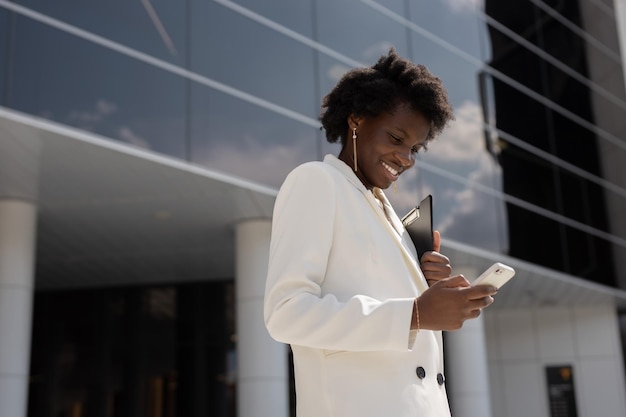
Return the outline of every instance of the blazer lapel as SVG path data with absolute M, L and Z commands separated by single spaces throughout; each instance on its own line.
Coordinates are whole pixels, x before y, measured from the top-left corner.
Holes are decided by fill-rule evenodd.
M 404 258 L 406 264 L 413 276 L 413 280 L 417 286 L 420 293 L 428 289 L 428 285 L 421 271 L 418 267 L 418 261 L 411 253 L 406 245 L 412 245 L 405 229 L 382 190 L 375 188 L 374 190 L 385 208 L 383 209 L 377 201 L 372 192 L 368 191 L 351 169 L 342 161 L 332 155 L 326 155 L 324 162 L 328 163 L 340 171 L 364 196 L 396 244 L 399 248 Z M 389 221 L 386 216 L 385 211 L 389 217 Z M 403 241 L 408 238 L 408 242 Z
M 429 287 L 422 272 L 417 266 L 419 262 L 413 255 L 406 245 L 411 243 L 404 243 L 405 238 L 411 240 L 401 221 L 396 214 L 382 190 L 378 188 L 374 188 L 374 192 L 378 198 L 383 204 L 384 210 L 376 203 L 379 212 L 383 212 L 381 221 L 385 223 L 389 232 L 393 235 L 394 240 L 403 254 L 405 261 L 412 273 L 421 293 Z M 373 195 L 370 196 L 375 199 Z

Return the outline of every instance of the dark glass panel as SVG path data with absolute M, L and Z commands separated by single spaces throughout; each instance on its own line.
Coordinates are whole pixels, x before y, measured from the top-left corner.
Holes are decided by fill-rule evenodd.
M 319 42 L 346 57 L 346 65 L 350 65 L 348 61 L 352 60 L 370 66 L 392 46 L 403 56 L 407 56 L 408 51 L 407 34 L 406 28 L 365 3 L 357 0 L 346 0 L 342 1 L 330 0 L 316 0 L 317 12 L 317 34 Z M 382 5 L 397 11 L 402 7 L 397 0 L 392 2 L 392 6 Z
M 556 170 L 558 185 L 563 196 L 562 212 L 566 217 L 582 223 L 588 226 L 607 232 L 610 230 L 606 209 L 604 203 L 605 192 L 604 188 L 597 184 L 584 179 L 576 175 L 561 169 Z M 573 200 L 578 203 L 573 204 Z
M 614 286 L 612 247 L 603 239 L 556 221 L 532 213 L 508 203 L 509 228 L 511 255 L 523 259 Z M 503 147 L 500 158 L 504 174 L 504 189 L 506 193 L 523 199 L 538 206 L 601 230 L 607 230 L 605 190 L 511 144 Z M 598 151 L 598 136 L 582 123 L 549 108 L 544 104 L 523 94 L 500 79 L 493 82 L 498 128 L 534 146 L 547 151 L 593 174 L 599 174 Z M 494 28 L 490 26 L 489 31 L 493 47 L 491 66 L 586 120 L 589 124 L 594 124 L 589 87 L 546 62 Z M 587 71 L 586 45 L 577 35 L 537 10 L 526 1 L 516 1 L 512 4 L 487 0 L 485 10 L 489 15 L 558 59 L 563 61 L 573 70 L 586 77 Z M 573 22 L 580 21 L 576 2 L 561 2 L 562 12 Z M 600 108 L 614 108 L 603 102 Z
M 557 169 L 545 160 L 514 145 L 508 143 L 499 156 L 499 160 L 504 172 L 503 183 L 505 192 L 510 195 L 551 211 L 558 211 L 560 204 L 560 198 L 555 192 L 555 170 Z
M 242 13 L 252 12 L 254 15 L 258 15 L 286 28 L 303 35 L 309 38 L 313 38 L 313 20 L 311 16 L 313 6 L 311 0 L 299 1 L 295 2 L 291 0 L 257 1 L 259 0 L 234 0 L 233 3 L 246 9 Z
M 192 39 L 191 49 L 192 53 L 191 70 L 218 82 L 303 115 L 315 119 L 317 115 L 316 100 L 314 96 L 314 68 L 313 53 L 310 48 L 272 29 L 249 19 L 239 13 L 214 2 L 193 1 L 194 12 L 191 17 Z M 245 122 L 245 119 L 239 119 L 239 123 Z
M 12 88 L 7 105 L 12 108 L 92 132 L 136 146 L 182 158 L 186 157 L 185 134 L 185 95 L 186 81 L 178 76 L 142 62 L 25 18 L 18 17 L 16 21 L 14 57 L 12 71 Z
M 0 8 L 0 106 L 6 106 L 8 87 L 10 84 L 10 74 L 9 69 L 10 69 L 12 57 L 10 51 L 11 34 L 12 32 L 10 22 L 11 22 L 11 18 L 6 10 Z
M 159 58 L 179 65 L 184 67 L 186 60 L 187 44 L 186 22 L 188 10 L 185 2 L 161 0 L 140 0 L 136 1 L 114 0 L 85 2 L 70 0 L 57 0 L 53 2 L 45 0 L 20 0 L 15 2 L 68 24 L 85 30 Z
M 599 137 L 593 132 L 585 128 L 581 128 L 581 125 L 555 112 L 545 112 L 550 114 L 554 133 L 554 146 L 552 153 L 556 156 L 592 174 L 601 175 L 601 169 L 598 152 L 598 141 L 604 141 L 605 139 Z
M 555 103 L 566 111 L 588 122 L 593 122 L 589 96 L 592 83 L 588 78 L 584 44 L 578 37 L 571 39 L 563 39 L 551 40 L 550 43 L 557 41 L 557 45 L 548 45 L 542 49 L 556 60 L 547 60 L 511 39 L 506 48 L 500 51 L 493 53 L 490 65 L 506 74 L 506 76 Z M 595 100 L 606 110 L 614 107 L 616 112 L 625 107 L 613 93 L 599 86 L 594 86 L 598 91 L 595 95 Z M 551 50 L 567 50 L 567 56 L 557 56 Z M 490 28 L 492 35 L 499 30 Z M 561 47 L 568 44 L 567 48 Z M 502 82 L 508 82 L 505 78 Z
M 232 417 L 236 415 L 234 389 L 234 369 L 229 360 L 235 350 L 232 337 L 234 333 L 232 282 L 218 282 L 170 286 L 48 291 L 36 293 L 34 305 L 29 416 L 48 417 L 83 415 L 108 417 L 177 416 L 192 417 L 201 416 Z

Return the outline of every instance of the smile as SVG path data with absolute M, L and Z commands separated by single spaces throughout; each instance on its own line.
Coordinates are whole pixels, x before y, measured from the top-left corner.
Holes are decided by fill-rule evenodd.
M 381 162 L 383 166 L 392 176 L 396 177 L 399 175 L 401 171 L 400 172 L 390 166 L 383 161 L 381 161 Z

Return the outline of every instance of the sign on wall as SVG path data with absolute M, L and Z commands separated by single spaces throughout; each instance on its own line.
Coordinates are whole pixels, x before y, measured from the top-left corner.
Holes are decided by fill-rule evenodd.
M 577 411 L 575 397 L 573 374 L 573 370 L 571 365 L 564 365 L 560 366 L 546 366 L 546 373 L 550 412 L 550 417 L 577 417 Z

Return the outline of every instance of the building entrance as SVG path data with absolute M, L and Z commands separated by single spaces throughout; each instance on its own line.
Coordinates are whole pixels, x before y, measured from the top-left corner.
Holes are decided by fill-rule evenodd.
M 186 417 L 205 416 L 228 417 L 235 416 L 235 345 L 233 281 L 221 282 L 61 291 L 42 291 L 35 293 L 28 417 Z

